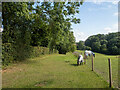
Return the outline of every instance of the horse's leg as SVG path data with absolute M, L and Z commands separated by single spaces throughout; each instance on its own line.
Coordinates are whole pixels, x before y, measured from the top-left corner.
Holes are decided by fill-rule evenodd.
M 88 56 L 86 56 L 86 59 L 88 59 Z
M 79 64 L 79 60 L 77 60 L 77 67 Z
M 81 66 L 82 65 L 82 61 L 80 61 Z

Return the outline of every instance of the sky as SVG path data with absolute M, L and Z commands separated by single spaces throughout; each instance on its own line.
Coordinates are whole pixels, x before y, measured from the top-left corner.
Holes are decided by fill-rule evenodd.
M 76 37 L 76 42 L 80 41 L 81 40 L 85 41 L 89 36 L 99 34 L 105 34 L 113 32 L 117 32 L 118 30 L 118 2 L 114 2 L 117 0 L 111 0 L 111 2 L 103 2 L 106 0 L 99 0 L 100 1 L 102 2 L 98 2 L 98 0 L 86 0 L 83 4 L 84 5 L 81 5 L 79 9 L 80 13 L 75 15 L 78 18 L 80 18 L 80 24 L 73 24 L 72 22 L 72 28 L 74 29 L 70 30 L 74 32 L 75 39 Z M 1 28 L 0 32 L 2 30 Z
M 72 28 L 74 29 L 70 30 L 74 32 L 75 39 L 76 37 L 76 42 L 79 42 L 80 40 L 85 41 L 89 36 L 99 34 L 107 34 L 113 32 L 117 32 L 118 30 L 118 3 L 114 2 L 84 2 L 83 5 L 80 6 L 79 11 L 80 11 L 79 14 L 76 14 L 77 19 L 78 18 L 80 18 L 80 24 L 72 24 Z

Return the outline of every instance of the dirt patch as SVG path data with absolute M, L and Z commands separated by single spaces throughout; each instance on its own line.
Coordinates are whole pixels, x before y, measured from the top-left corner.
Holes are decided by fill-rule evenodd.
M 44 82 L 40 82 L 34 85 L 37 87 L 41 87 L 45 86 L 50 82 L 46 81 L 42 81 Z
M 15 67 L 11 67 L 13 68 L 7 68 L 2 70 L 2 73 L 9 72 L 13 72 L 17 71 L 22 72 L 23 70 L 23 69 Z

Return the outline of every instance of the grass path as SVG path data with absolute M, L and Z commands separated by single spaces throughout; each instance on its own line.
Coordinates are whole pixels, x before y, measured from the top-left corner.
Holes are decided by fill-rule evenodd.
M 48 55 L 27 60 L 23 62 L 20 62 L 16 64 L 9 66 L 7 70 L 3 71 L 2 76 L 3 89 L 4 88 L 36 88 L 106 88 L 109 86 L 107 82 L 105 81 L 95 73 L 91 71 L 92 70 L 85 65 L 77 66 L 76 65 L 76 57 L 73 56 L 72 53 L 67 53 L 67 55 L 62 55 L 58 54 Z

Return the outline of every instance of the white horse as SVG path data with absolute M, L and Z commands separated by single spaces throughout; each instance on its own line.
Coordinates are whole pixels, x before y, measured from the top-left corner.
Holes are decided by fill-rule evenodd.
M 95 54 L 91 51 L 85 50 L 85 55 L 88 56 L 89 54 L 89 56 L 93 55 L 95 58 Z
M 83 64 L 84 60 L 83 61 L 83 56 L 81 55 L 80 54 L 77 61 L 77 65 L 78 65 L 81 64 L 79 65 Z

